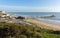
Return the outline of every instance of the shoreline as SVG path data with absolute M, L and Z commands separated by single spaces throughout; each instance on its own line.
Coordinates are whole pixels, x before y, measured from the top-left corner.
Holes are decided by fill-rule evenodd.
M 30 23 L 38 26 L 42 28 L 46 28 L 46 29 L 59 30 L 60 31 L 60 26 L 55 24 L 52 24 L 47 22 L 43 22 L 43 21 L 38 21 L 39 20 L 31 19 L 28 17 L 17 16 L 16 18 L 15 15 L 11 15 L 11 14 L 4 14 L 2 13 L 2 16 L 1 16 L 2 19 L 1 22 L 8 22 L 8 23 L 21 23 L 20 21 L 24 22 L 23 24 L 26 24 L 26 21 L 27 23 Z M 4 16 L 2 17 L 2 16 Z M 5 18 L 3 19 L 3 18 Z M 10 18 L 12 18 L 10 19 Z M 24 19 L 24 21 L 23 20 Z M 5 17 L 6 17 L 6 18 Z M 8 19 L 7 18 L 8 18 Z M 24 22 L 25 21 L 25 22 Z
M 60 27 L 60 21 L 54 20 L 47 20 L 49 19 L 41 20 L 42 19 L 38 20 L 37 18 L 37 22 L 38 21 L 46 22 L 50 24 L 59 25 Z
M 25 20 L 25 21 L 36 25 L 40 27 L 52 30 L 55 30 L 60 31 L 60 26 L 56 24 L 52 24 L 47 22 L 40 21 L 28 18 L 26 19 Z

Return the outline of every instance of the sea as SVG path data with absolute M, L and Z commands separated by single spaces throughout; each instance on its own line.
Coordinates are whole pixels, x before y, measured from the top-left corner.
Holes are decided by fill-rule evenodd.
M 60 12 L 9 12 L 7 13 L 14 14 L 20 16 L 28 17 L 36 19 L 37 20 L 38 20 L 50 23 L 56 24 L 60 24 Z M 41 16 L 48 16 L 49 15 L 54 15 L 56 17 L 48 18 L 38 18 Z M 34 18 L 34 17 L 35 17 L 36 18 Z

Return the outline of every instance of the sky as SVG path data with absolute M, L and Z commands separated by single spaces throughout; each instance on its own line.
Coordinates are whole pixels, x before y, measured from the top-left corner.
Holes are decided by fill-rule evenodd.
M 60 0 L 0 0 L 0 10 L 11 12 L 60 12 Z

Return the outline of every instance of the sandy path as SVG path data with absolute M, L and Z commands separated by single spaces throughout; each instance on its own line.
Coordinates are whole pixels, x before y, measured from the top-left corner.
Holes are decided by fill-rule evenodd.
M 30 23 L 35 24 L 40 27 L 47 28 L 47 29 L 58 30 L 60 31 L 60 25 L 52 24 L 45 22 L 35 20 L 31 19 L 25 19 L 25 21 Z

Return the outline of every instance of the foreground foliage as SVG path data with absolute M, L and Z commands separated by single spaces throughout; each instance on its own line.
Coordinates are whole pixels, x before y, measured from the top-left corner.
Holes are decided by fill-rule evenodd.
M 30 25 L 18 24 L 6 23 L 0 23 L 0 38 L 60 38 L 60 31 L 55 31 L 51 30 L 41 29 L 42 28 L 35 26 L 37 25 Z

